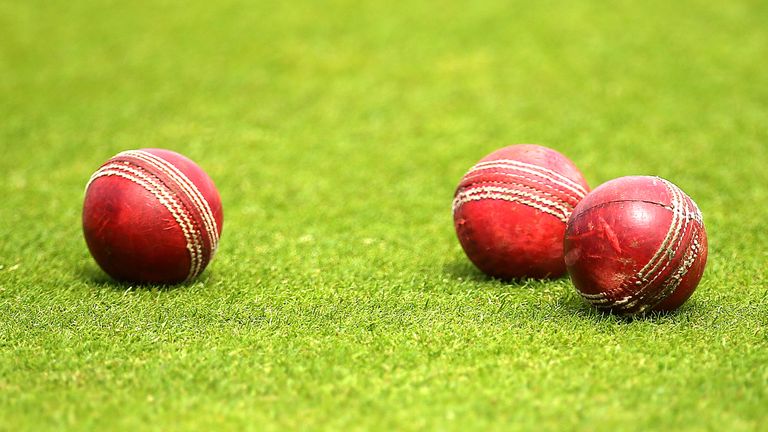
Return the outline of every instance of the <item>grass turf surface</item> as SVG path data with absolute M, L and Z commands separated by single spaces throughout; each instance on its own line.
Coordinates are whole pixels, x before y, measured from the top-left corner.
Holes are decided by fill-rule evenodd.
M 653 2 L 418 3 L 400 2 L 137 2 L 0 2 L 0 185 L 4 191 L 0 214 L 0 429 L 259 429 L 526 429 L 768 429 L 768 315 L 764 204 L 768 199 L 768 73 L 768 10 L 764 2 Z M 710 238 L 710 260 L 701 287 L 678 313 L 628 321 L 591 311 L 567 281 L 504 283 L 482 277 L 466 260 L 453 234 L 450 211 L 453 188 L 466 169 L 492 149 L 518 141 L 551 145 L 571 157 L 594 186 L 619 175 L 658 174 L 680 185 L 702 207 Z M 104 160 L 122 149 L 166 146 L 200 162 L 218 184 L 225 205 L 225 226 L 219 254 L 200 280 L 180 287 L 134 287 L 109 281 L 95 266 L 82 240 L 79 217 L 85 181 Z

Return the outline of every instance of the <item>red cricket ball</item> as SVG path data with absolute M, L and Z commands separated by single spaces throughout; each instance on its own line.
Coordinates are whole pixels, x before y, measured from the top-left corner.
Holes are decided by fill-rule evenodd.
M 463 177 L 456 190 L 453 202 L 453 217 L 457 236 L 468 258 L 482 271 L 488 275 L 503 279 L 526 277 L 542 278 L 561 276 L 565 271 L 563 256 L 563 237 L 567 220 L 575 206 L 588 192 L 589 188 L 582 174 L 568 158 L 554 150 L 539 145 L 521 144 L 499 149 L 482 159 Z
M 203 271 L 215 253 L 222 229 L 223 217 L 221 200 L 214 183 L 202 169 L 189 159 L 175 152 L 159 149 L 141 149 L 122 152 L 110 159 L 93 174 L 86 188 L 83 212 L 83 231 L 90 252 L 101 268 L 114 279 L 143 283 L 175 283 L 191 280 Z
M 569 221 L 564 241 L 565 259 L 571 279 L 582 296 L 597 308 L 625 315 L 639 314 L 648 311 L 664 311 L 676 309 L 690 297 L 702 277 L 707 257 L 707 238 L 700 211 L 692 199 L 671 182 L 657 177 L 631 176 L 612 180 L 598 187 L 578 204 Z

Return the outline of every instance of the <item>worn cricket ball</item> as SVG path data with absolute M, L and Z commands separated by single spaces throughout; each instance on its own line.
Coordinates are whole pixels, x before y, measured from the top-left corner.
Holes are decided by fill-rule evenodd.
M 648 311 L 666 311 L 676 309 L 690 297 L 702 277 L 707 257 L 707 238 L 700 210 L 691 198 L 671 182 L 658 177 L 630 176 L 612 180 L 598 187 L 577 205 L 569 221 L 564 241 L 566 265 L 571 278 L 579 293 L 596 308 L 624 315 L 639 314 Z
M 478 268 L 489 276 L 505 279 L 528 277 L 533 278 L 559 277 L 566 271 L 563 256 L 563 239 L 566 223 L 574 208 L 589 190 L 584 177 L 571 161 L 559 152 L 539 145 L 521 144 L 502 148 L 483 158 L 463 176 L 456 190 L 452 206 L 455 230 L 466 255 Z
M 222 229 L 223 217 L 221 199 L 213 182 L 203 170 L 191 160 L 175 152 L 161 149 L 144 149 L 121 152 L 107 161 L 91 177 L 86 187 L 82 219 L 84 236 L 90 252 L 100 267 L 114 279 L 143 283 L 176 283 L 192 280 L 202 272 L 215 254 Z

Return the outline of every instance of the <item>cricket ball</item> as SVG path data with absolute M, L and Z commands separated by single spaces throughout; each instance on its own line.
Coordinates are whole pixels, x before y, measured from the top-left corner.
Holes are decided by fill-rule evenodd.
M 169 284 L 192 280 L 202 272 L 215 254 L 223 224 L 222 204 L 214 183 L 202 169 L 191 160 L 175 152 L 161 149 L 143 149 L 122 152 L 107 161 L 91 177 L 86 187 L 82 219 L 84 236 L 90 252 L 100 267 L 114 279 L 142 283 L 162 283 Z
M 707 257 L 707 238 L 700 210 L 691 198 L 671 182 L 658 177 L 630 176 L 612 180 L 598 187 L 577 205 L 568 223 L 564 243 L 566 264 L 573 283 L 581 295 L 595 307 L 622 315 L 640 314 L 647 311 L 667 311 L 676 309 L 690 297 L 702 277 Z
M 478 268 L 489 276 L 505 279 L 528 277 L 535 278 L 558 277 L 564 274 L 563 239 L 566 223 L 574 208 L 590 190 L 582 174 L 570 160 L 557 151 L 539 145 L 521 144 L 502 148 L 483 158 L 463 176 L 456 190 L 452 206 L 455 230 L 466 255 Z

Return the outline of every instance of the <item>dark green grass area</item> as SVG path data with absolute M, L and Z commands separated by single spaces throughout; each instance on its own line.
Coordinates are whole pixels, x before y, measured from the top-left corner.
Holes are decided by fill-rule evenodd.
M 475 2 L 57 2 L 0 0 L 0 381 L 0 430 L 160 430 L 179 429 L 472 430 L 768 430 L 768 293 L 765 204 L 768 200 L 768 11 L 763 1 Z M 573 158 L 593 186 L 623 174 L 662 175 L 688 192 L 702 208 L 710 240 L 710 261 L 700 288 L 678 313 L 628 321 L 595 312 L 582 302 L 568 280 L 504 283 L 485 278 L 468 263 L 454 236 L 450 212 L 453 187 L 473 162 L 499 146 L 529 141 L 550 146 Z M 79 227 L 83 188 L 90 174 L 118 150 L 165 146 L 195 159 L 215 179 L 224 200 L 225 226 L 218 256 L 198 281 L 177 287 L 137 287 L 108 281 L 89 256 Z

